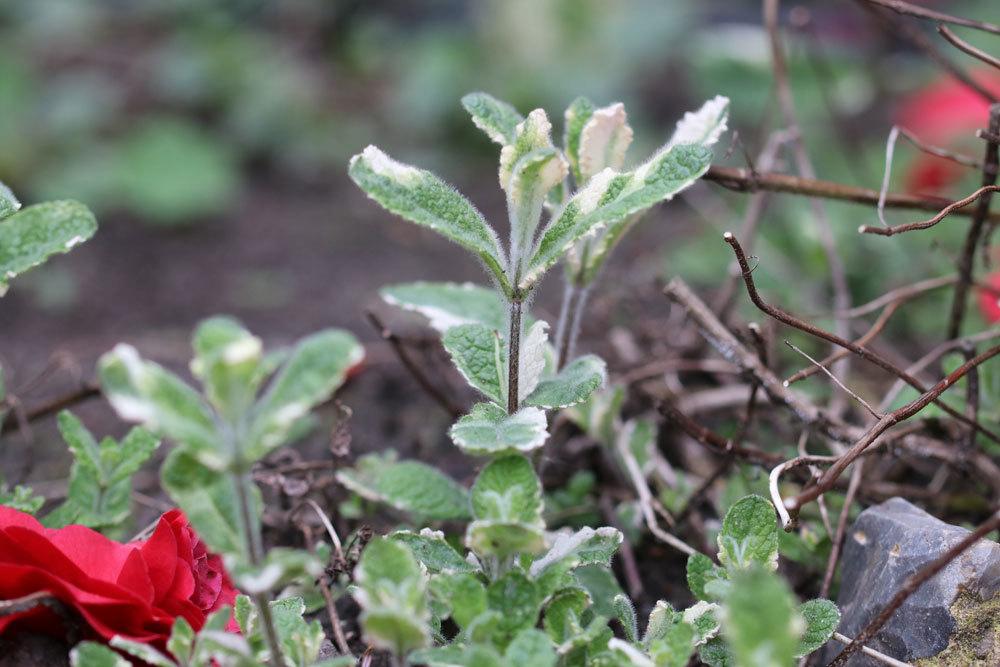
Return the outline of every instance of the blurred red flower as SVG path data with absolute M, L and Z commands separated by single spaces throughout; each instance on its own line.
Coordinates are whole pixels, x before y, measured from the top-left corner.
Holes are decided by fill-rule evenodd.
M 196 631 L 202 627 L 208 614 L 226 605 L 233 605 L 237 593 L 218 555 L 209 552 L 179 509 L 164 513 L 149 539 L 125 544 L 113 541 L 84 526 L 46 529 L 31 515 L 0 505 L 0 600 L 10 600 L 40 592 L 48 592 L 85 624 L 84 634 L 107 641 L 116 635 L 164 648 L 175 618 L 184 617 Z M 16 613 L 0 616 L 0 634 L 21 629 L 66 636 L 63 615 L 51 606 L 37 605 Z
M 989 274 L 985 279 L 984 282 L 996 291 L 985 290 L 981 288 L 977 290 L 979 309 L 982 316 L 989 324 L 1000 322 L 1000 271 Z
M 972 137 L 975 130 L 988 126 L 989 103 L 981 96 L 960 82 L 950 77 L 944 77 L 906 98 L 896 112 L 895 123 L 909 130 L 926 143 L 946 148 L 953 148 Z M 948 160 L 921 152 L 906 175 L 906 187 L 908 191 L 936 193 L 961 178 L 968 170 Z M 982 86 L 1000 97 L 1000 74 L 989 69 L 973 72 L 972 77 Z

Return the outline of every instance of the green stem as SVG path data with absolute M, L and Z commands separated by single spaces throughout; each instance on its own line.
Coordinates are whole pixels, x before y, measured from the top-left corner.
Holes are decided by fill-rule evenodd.
M 258 568 L 263 558 L 263 546 L 258 523 L 254 518 L 251 503 L 253 482 L 248 472 L 241 471 L 233 473 L 239 510 L 239 518 L 245 541 L 245 557 L 252 567 Z M 284 667 L 284 661 L 279 640 L 271 613 L 268 596 L 264 593 L 256 593 L 253 598 L 258 610 L 271 656 L 272 667 Z
M 517 412 L 519 405 L 518 397 L 520 346 L 522 311 L 522 302 L 520 297 L 514 297 L 510 302 L 510 329 L 508 353 L 508 402 L 507 409 L 509 415 Z

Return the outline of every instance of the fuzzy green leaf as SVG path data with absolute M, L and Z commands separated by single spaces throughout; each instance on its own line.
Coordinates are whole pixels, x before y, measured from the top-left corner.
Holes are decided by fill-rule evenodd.
M 649 650 L 651 656 L 658 667 L 684 667 L 688 662 L 694 650 L 695 632 L 691 626 L 684 622 L 677 622 L 668 627 L 661 638 L 651 643 Z
M 726 571 L 716 566 L 708 556 L 700 553 L 694 553 L 689 556 L 686 568 L 687 585 L 694 597 L 700 600 L 711 601 L 711 597 L 706 593 L 706 585 L 710 582 L 726 578 Z
M 0 181 L 0 220 L 1 220 L 15 213 L 21 208 L 21 204 L 10 188 Z
M 526 404 L 548 409 L 554 409 L 572 406 L 585 400 L 606 382 L 606 363 L 596 355 L 586 355 L 575 360 L 563 368 L 556 376 L 541 380 L 536 388 L 525 400 Z
M 303 617 L 306 607 L 301 597 L 290 597 L 270 602 L 273 621 L 286 659 L 290 659 L 293 665 L 313 665 L 316 661 L 326 635 L 318 621 L 306 622 Z
M 455 326 L 465 324 L 481 324 L 492 330 L 502 330 L 505 325 L 505 307 L 495 290 L 470 283 L 430 282 L 414 282 L 383 287 L 379 292 L 384 301 L 392 305 L 421 314 L 428 319 L 430 326 L 442 333 Z
M 462 629 L 469 627 L 470 623 L 486 610 L 487 604 L 485 586 L 476 576 L 468 572 L 456 572 L 436 575 L 431 578 L 430 587 L 432 594 L 449 608 L 451 617 Z
M 543 411 L 532 407 L 523 408 L 513 415 L 508 415 L 504 409 L 493 403 L 479 403 L 473 407 L 470 413 L 460 418 L 451 428 L 449 432 L 452 439 L 457 446 L 468 454 L 475 456 L 492 455 L 514 451 L 526 452 L 534 450 L 542 446 L 548 436 L 546 415 Z
M 600 564 L 608 567 L 623 540 L 623 534 L 614 527 L 603 527 L 594 529 L 587 526 L 573 533 L 559 533 L 550 550 L 530 566 L 530 574 L 537 578 L 551 566 L 569 560 L 572 568 L 584 565 Z
M 712 152 L 707 148 L 695 145 L 683 145 L 660 151 L 647 162 L 634 170 L 620 174 L 611 169 L 607 169 L 594 176 L 584 187 L 577 191 L 561 210 L 545 227 L 533 253 L 528 272 L 521 279 L 519 289 L 530 289 L 544 273 L 580 240 L 596 233 L 605 226 L 623 221 L 632 215 L 667 200 L 696 181 L 709 168 Z
M 430 172 L 396 162 L 376 147 L 370 146 L 350 160 L 349 175 L 362 190 L 389 211 L 417 224 L 431 228 L 475 254 L 499 282 L 503 291 L 509 293 L 510 287 L 505 274 L 505 264 L 498 237 L 477 209 L 453 188 Z
M 131 511 L 132 476 L 152 454 L 159 444 L 159 440 L 143 428 L 135 428 L 119 443 L 107 437 L 99 445 L 79 420 L 68 411 L 62 411 L 58 417 L 59 428 L 74 458 L 71 469 L 66 500 L 55 510 L 46 516 L 44 522 L 48 527 L 60 527 L 73 523 L 95 528 L 110 528 L 118 526 L 127 519 Z
M 355 594 L 362 609 L 361 622 L 367 640 L 378 646 L 390 649 L 397 655 L 404 656 L 410 651 L 426 645 L 429 639 L 426 579 L 410 550 L 401 544 L 384 538 L 376 538 L 367 545 L 355 573 L 358 588 Z
M 536 584 L 523 573 L 517 570 L 510 570 L 487 586 L 487 600 L 488 608 L 500 614 L 494 639 L 499 648 L 505 648 L 519 632 L 525 629 L 535 627 L 542 603 L 542 598 Z
M 516 522 L 535 525 L 540 525 L 542 508 L 541 485 L 532 465 L 527 458 L 520 455 L 511 455 L 494 459 L 480 472 L 472 488 L 471 499 L 473 514 L 476 519 Z
M 504 558 L 517 554 L 537 554 L 545 549 L 543 530 L 538 526 L 509 521 L 477 520 L 469 524 L 466 532 L 465 543 L 468 548 L 478 555 Z
M 452 644 L 451 645 L 419 650 L 410 655 L 410 664 L 420 664 L 429 667 L 501 667 L 509 663 L 504 662 L 499 653 L 489 646 Z
M 572 587 L 563 589 L 554 594 L 546 606 L 543 621 L 544 628 L 552 640 L 558 644 L 564 643 L 582 631 L 582 621 L 585 611 L 591 606 L 591 595 L 585 590 L 578 587 Z
M 825 644 L 837 629 L 840 622 L 840 611 L 832 601 L 824 599 L 813 599 L 798 606 L 798 614 L 805 621 L 806 627 L 804 632 L 799 641 L 795 656 L 803 657 L 817 650 Z
M 195 634 L 193 629 L 186 619 L 182 616 L 178 616 L 174 621 L 171 632 L 171 635 L 167 642 L 166 647 L 169 653 L 182 663 L 189 662 L 194 648 Z
M 85 641 L 78 644 L 70 651 L 69 658 L 72 667 L 131 667 L 131 663 L 103 644 L 89 641 Z
M 442 342 L 456 367 L 470 385 L 498 404 L 506 404 L 506 378 L 504 374 L 506 354 L 498 332 L 480 324 L 464 324 L 449 328 L 442 337 Z
M 773 571 L 777 568 L 778 548 L 778 527 L 776 514 L 773 505 L 761 496 L 751 495 L 741 499 L 730 508 L 723 520 L 722 529 L 718 536 L 719 558 L 721 563 L 731 569 L 744 569 L 758 564 Z
M 136 641 L 129 640 L 120 636 L 114 636 L 110 642 L 111 646 L 153 667 L 175 667 L 175 662 L 166 655 L 148 644 Z
M 516 135 L 516 126 L 524 120 L 523 116 L 510 104 L 483 92 L 475 92 L 465 95 L 461 100 L 463 107 L 467 110 L 476 126 L 488 135 L 490 139 L 501 146 L 514 143 Z
M 532 150 L 518 159 L 511 169 L 507 191 L 508 212 L 511 226 L 511 281 L 517 282 L 520 275 L 526 271 L 530 252 L 541 218 L 543 207 L 550 191 L 562 183 L 567 174 L 567 165 L 561 154 L 552 145 Z
M 710 667 L 737 667 L 736 659 L 732 651 L 727 643 L 722 638 L 716 637 L 699 648 L 698 656 L 701 661 Z
M 318 404 L 329 398 L 344 381 L 349 370 L 362 361 L 365 352 L 355 337 L 346 331 L 330 329 L 311 335 L 297 344 L 290 356 L 256 406 L 250 428 L 249 441 L 251 445 L 246 455 L 250 460 L 259 459 L 275 448 L 286 443 L 296 424 Z
M 380 454 L 369 454 L 360 458 L 353 469 L 343 469 L 337 472 L 338 481 L 352 491 L 369 500 L 386 504 L 399 511 L 406 512 L 418 517 L 434 520 L 465 519 L 470 516 L 468 493 L 465 488 L 433 467 L 414 461 L 396 461 L 395 452 L 387 452 Z
M 645 632 L 642 639 L 642 643 L 647 649 L 652 643 L 665 637 L 667 632 L 674 624 L 680 620 L 680 614 L 667 602 L 660 600 L 655 605 L 648 618 Z
M 122 419 L 143 424 L 154 432 L 171 439 L 207 466 L 217 469 L 224 469 L 231 460 L 232 452 L 225 450 L 217 435 L 212 412 L 196 391 L 173 374 L 157 364 L 141 359 L 134 347 L 120 343 L 110 352 L 101 357 L 98 366 L 104 394 Z
M 725 602 L 723 633 L 740 667 L 780 667 L 793 664 L 801 632 L 801 621 L 796 613 L 792 594 L 784 580 L 772 573 L 758 567 L 736 573 L 733 584 Z
M 621 624 L 627 640 L 634 643 L 638 641 L 638 624 L 635 607 L 631 600 L 625 594 L 620 594 L 614 597 L 613 604 L 615 612 L 615 616 Z
M 45 261 L 54 254 L 67 252 L 77 245 L 91 238 L 97 229 L 96 219 L 86 206 L 76 201 L 54 201 L 33 205 L 7 215 L 0 215 L 0 297 L 4 293 L 10 280 Z M 4 207 L 7 211 L 12 206 L 8 198 L 0 197 L 5 202 Z
M 198 533 L 213 551 L 221 553 L 242 553 L 243 541 L 238 529 L 240 524 L 232 484 L 228 476 L 202 465 L 197 459 L 180 449 L 174 449 L 167 456 L 161 468 L 161 484 L 170 497 L 183 511 Z
M 557 662 L 557 655 L 552 643 L 544 633 L 535 628 L 525 628 L 516 634 L 507 648 L 504 657 L 505 664 L 521 667 L 554 667 Z
M 456 551 L 444 538 L 443 533 L 424 528 L 419 533 L 403 530 L 396 531 L 390 534 L 389 538 L 407 546 L 418 560 L 432 573 L 449 573 L 472 572 L 476 569 Z

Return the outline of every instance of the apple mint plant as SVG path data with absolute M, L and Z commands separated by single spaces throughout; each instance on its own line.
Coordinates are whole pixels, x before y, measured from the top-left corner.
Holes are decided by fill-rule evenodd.
M 216 317 L 200 323 L 193 336 L 194 357 L 190 369 L 203 386 L 202 394 L 161 366 L 143 359 L 132 346 L 120 345 L 99 360 L 99 373 L 105 395 L 124 420 L 138 422 L 175 445 L 161 466 L 161 485 L 182 509 L 212 549 L 222 554 L 239 588 L 254 597 L 255 610 L 237 603 L 237 614 L 246 635 L 246 620 L 252 616 L 265 640 L 262 651 L 270 665 L 311 664 L 318 649 L 314 630 L 298 631 L 307 645 L 295 659 L 288 656 L 288 633 L 295 624 L 281 619 L 286 601 L 268 601 L 268 592 L 292 578 L 320 576 L 324 563 L 304 550 L 273 548 L 265 553 L 261 537 L 259 492 L 250 475 L 253 464 L 290 440 L 316 405 L 327 399 L 344 381 L 347 371 L 361 361 L 364 351 L 353 336 L 341 330 L 326 330 L 305 338 L 290 350 L 264 355 L 261 341 L 232 318 Z

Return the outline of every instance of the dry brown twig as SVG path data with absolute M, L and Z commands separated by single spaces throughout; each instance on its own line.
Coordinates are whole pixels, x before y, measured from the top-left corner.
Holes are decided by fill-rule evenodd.
M 937 29 L 938 33 L 954 46 L 965 53 L 995 68 L 1000 69 L 1000 59 L 968 43 L 961 39 L 952 31 L 944 25 L 938 25 Z
M 987 32 L 1000 35 L 1000 25 L 958 17 L 922 7 L 900 0 L 865 0 L 869 3 L 880 6 L 898 13 L 932 21 L 968 27 Z

